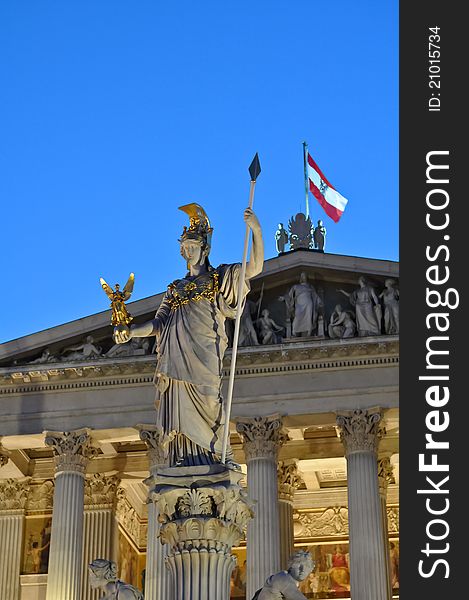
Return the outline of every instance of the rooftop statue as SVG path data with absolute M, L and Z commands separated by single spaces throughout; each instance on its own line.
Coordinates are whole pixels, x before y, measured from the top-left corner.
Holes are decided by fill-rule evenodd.
M 306 600 L 305 596 L 298 588 L 299 583 L 308 577 L 310 573 L 314 568 L 315 564 L 309 552 L 302 551 L 298 551 L 290 558 L 288 571 L 281 571 L 269 577 L 263 587 L 257 591 L 252 600 Z
M 99 589 L 106 594 L 99 600 L 144 600 L 143 594 L 135 587 L 122 581 L 117 578 L 117 568 L 115 562 L 104 559 L 96 559 L 88 565 L 89 573 L 89 578 L 91 589 Z
M 122 326 L 113 330 L 116 343 L 124 343 L 135 337 L 157 336 L 157 364 L 155 376 L 157 391 L 157 423 L 169 438 L 169 465 L 197 466 L 218 463 L 222 449 L 224 418 L 224 408 L 221 393 L 222 363 L 228 340 L 225 330 L 225 319 L 235 317 L 238 302 L 243 302 L 249 290 L 249 280 L 263 270 L 263 242 L 259 221 L 251 209 L 245 209 L 244 219 L 253 233 L 251 254 L 247 267 L 242 297 L 237 297 L 241 264 L 221 265 L 215 268 L 210 265 L 209 256 L 213 231 L 204 209 L 196 203 L 179 207 L 190 216 L 190 225 L 184 229 L 179 241 L 181 254 L 187 263 L 188 271 L 185 276 L 170 283 L 154 319 L 142 325 Z
M 319 250 L 324 251 L 325 248 L 326 230 L 322 220 L 318 220 L 318 222 L 313 234 L 314 245 L 315 249 Z
M 290 242 L 290 247 L 292 251 L 300 248 L 309 249 L 312 247 L 312 235 L 313 227 L 310 216 L 306 217 L 303 213 L 298 213 L 293 219 L 293 217 L 289 220 Z
M 289 240 L 289 236 L 287 232 L 284 228 L 283 223 L 279 223 L 278 228 L 275 234 L 276 247 L 278 254 L 285 252 L 285 247 Z

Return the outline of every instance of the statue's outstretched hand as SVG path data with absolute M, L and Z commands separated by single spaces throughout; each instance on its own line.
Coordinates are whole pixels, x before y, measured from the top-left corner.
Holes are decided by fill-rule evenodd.
M 260 230 L 261 229 L 259 221 L 257 217 L 251 208 L 249 208 L 249 207 L 245 209 L 244 214 L 244 219 L 246 223 L 250 228 L 252 230 Z
M 130 328 L 128 326 L 120 324 L 114 328 L 113 338 L 116 343 L 121 344 L 128 342 L 131 338 Z

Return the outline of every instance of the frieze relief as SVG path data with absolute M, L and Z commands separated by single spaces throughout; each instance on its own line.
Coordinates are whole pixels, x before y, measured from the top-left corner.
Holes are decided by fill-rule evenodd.
M 53 499 L 55 483 L 51 478 L 40 483 L 31 484 L 28 496 L 26 507 L 28 513 L 37 512 L 43 513 L 52 511 L 53 507 Z
M 348 526 L 348 509 L 344 506 L 335 506 L 320 510 L 306 511 L 302 510 L 294 513 L 293 517 L 294 521 L 294 532 L 295 538 L 307 538 L 344 537 L 348 536 L 349 531 Z M 396 536 L 399 532 L 399 506 L 387 506 L 388 533 Z
M 116 493 L 116 517 L 119 524 L 125 531 L 138 548 L 145 548 L 147 541 L 147 522 L 141 520 L 133 507 L 127 497 L 125 488 L 121 487 L 118 487 Z

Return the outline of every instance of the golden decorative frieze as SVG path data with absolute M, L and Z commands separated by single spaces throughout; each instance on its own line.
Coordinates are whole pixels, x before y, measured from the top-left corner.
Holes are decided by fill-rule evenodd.
M 0 512 L 5 512 L 24 511 L 28 497 L 29 486 L 30 484 L 30 479 L 28 478 L 23 480 L 13 479 L 0 480 Z

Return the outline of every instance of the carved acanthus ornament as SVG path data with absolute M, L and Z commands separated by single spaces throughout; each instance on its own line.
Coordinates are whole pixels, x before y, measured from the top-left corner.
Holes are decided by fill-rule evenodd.
M 228 554 L 232 546 L 238 544 L 242 537 L 249 521 L 253 516 L 252 504 L 239 484 L 243 474 L 231 471 L 226 478 L 208 475 L 206 479 L 192 484 L 190 488 L 167 485 L 161 478 L 155 480 L 155 487 L 150 494 L 158 509 L 161 526 L 161 541 L 181 550 L 195 548 L 209 551 L 220 550 Z
M 0 481 L 0 512 L 9 512 L 23 511 L 25 508 L 28 496 L 30 480 L 29 478 L 24 480 L 8 479 Z
M 139 432 L 140 440 L 144 441 L 148 449 L 150 468 L 165 465 L 167 464 L 168 456 L 168 447 L 175 434 L 169 435 L 165 434 L 161 426 L 150 424 L 135 425 Z
M 382 416 L 382 412 L 380 408 L 374 408 L 366 410 L 358 409 L 352 411 L 348 411 L 338 414 L 336 420 L 340 438 L 344 446 L 346 456 L 356 453 L 365 452 L 376 454 L 379 442 L 385 433 L 385 429 L 381 426 Z
M 289 461 L 279 461 L 277 466 L 278 488 L 279 499 L 282 500 L 292 502 L 295 491 L 300 487 L 303 481 L 298 469 L 298 462 L 294 460 Z
M 84 475 L 88 460 L 97 453 L 96 449 L 92 447 L 88 429 L 84 428 L 83 429 L 67 432 L 46 432 L 45 436 L 45 444 L 53 449 L 56 468 L 56 474 L 63 471 L 72 472 L 76 472 Z
M 379 458 L 377 463 L 378 471 L 378 482 L 380 494 L 385 500 L 387 493 L 388 484 L 394 483 L 393 471 L 389 456 L 384 456 Z
M 116 500 L 116 491 L 119 484 L 119 478 L 115 476 L 108 476 L 98 473 L 90 477 L 85 479 L 84 498 L 84 503 L 85 507 L 94 508 L 111 508 Z
M 54 481 L 49 479 L 39 484 L 31 484 L 26 507 L 28 512 L 47 512 L 52 510 L 53 506 L 53 498 L 55 485 Z
M 242 438 L 245 455 L 247 461 L 254 459 L 267 458 L 276 461 L 279 449 L 289 439 L 287 431 L 283 428 L 282 419 L 279 414 L 265 417 L 241 417 L 237 419 L 236 429 Z
M 387 513 L 388 530 L 389 534 L 395 534 L 399 533 L 399 506 L 388 506 L 386 511 Z

